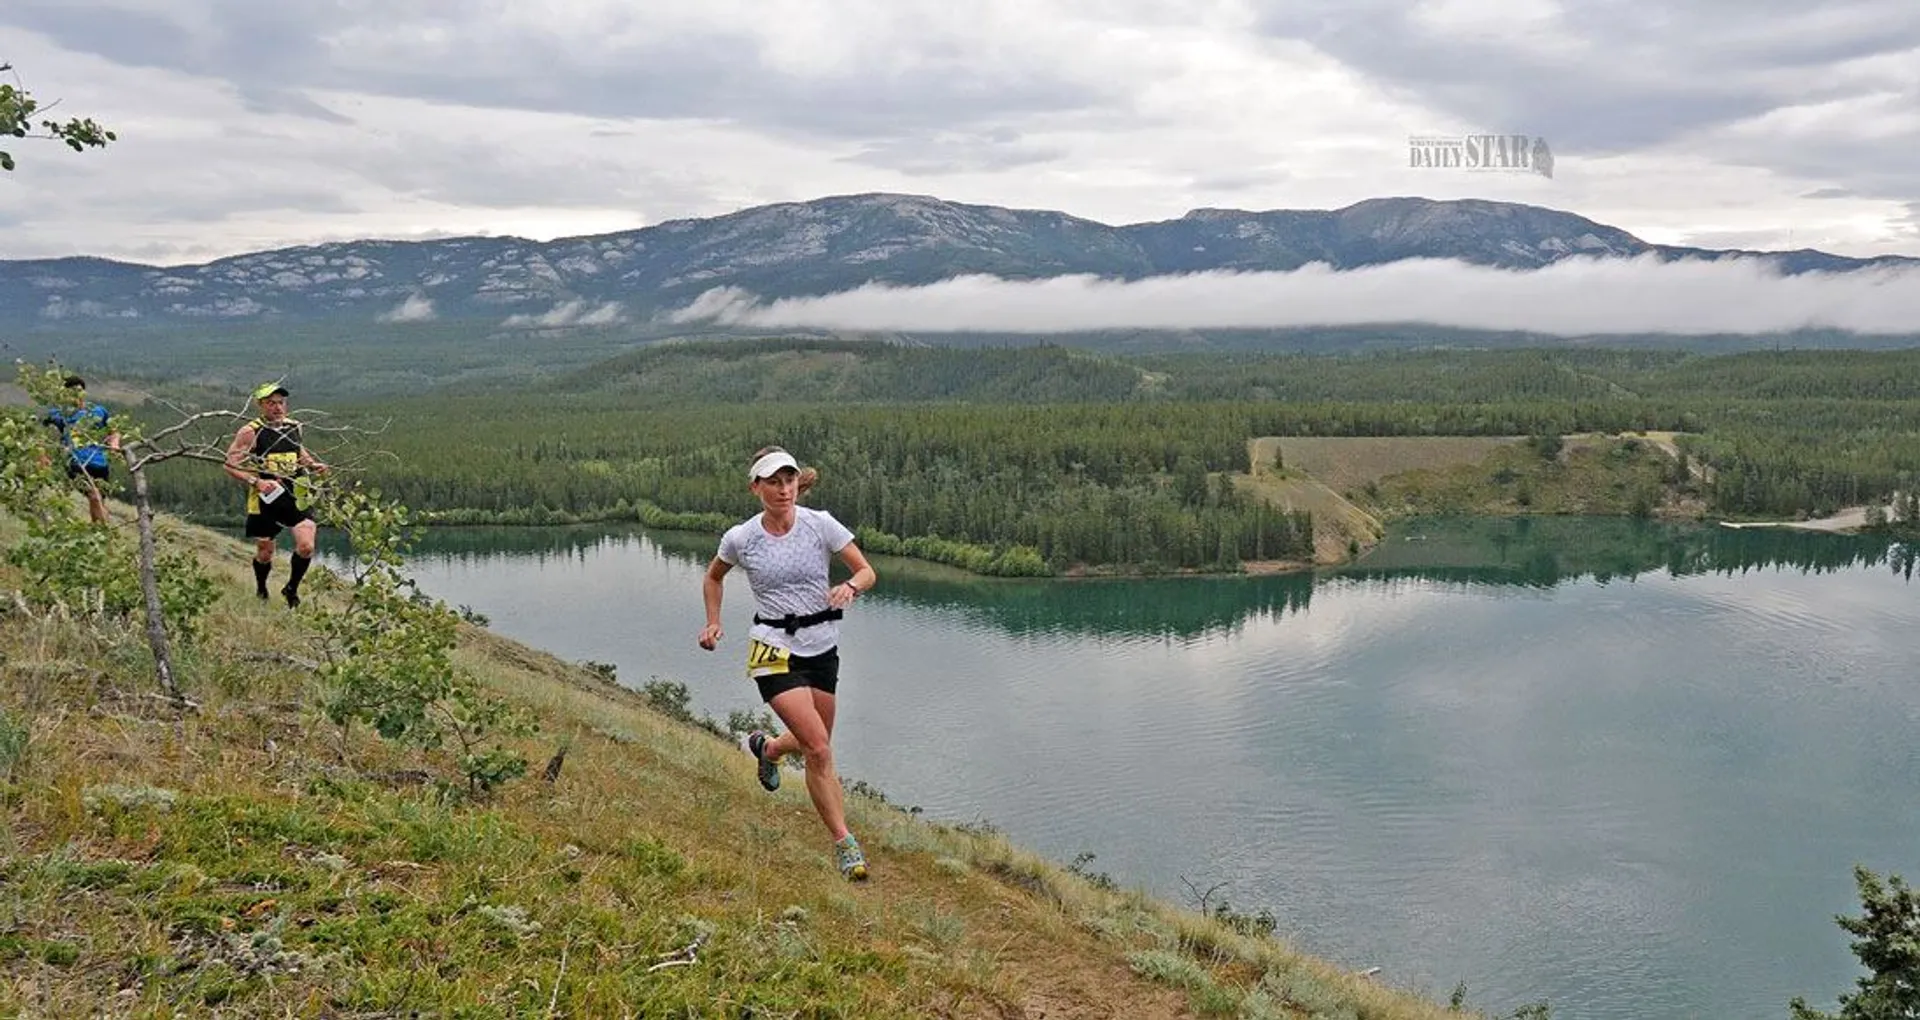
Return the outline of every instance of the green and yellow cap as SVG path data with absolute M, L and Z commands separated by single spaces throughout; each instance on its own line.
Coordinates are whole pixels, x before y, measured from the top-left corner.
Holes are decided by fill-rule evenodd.
M 290 395 L 289 391 L 279 382 L 266 382 L 255 388 L 252 393 L 252 399 L 259 401 L 275 395 Z

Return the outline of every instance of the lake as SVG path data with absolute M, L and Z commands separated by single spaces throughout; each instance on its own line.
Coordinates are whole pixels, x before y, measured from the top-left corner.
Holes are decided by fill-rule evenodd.
M 835 741 L 842 771 L 941 821 L 989 821 L 1017 842 L 1064 863 L 1090 851 L 1092 868 L 1180 903 L 1211 886 L 1244 913 L 1271 908 L 1285 937 L 1304 949 L 1442 999 L 1465 980 L 1471 1005 L 1493 1012 L 1546 998 L 1557 1020 L 1783 1017 L 1794 994 L 1828 1007 L 1859 972 L 1834 914 L 1857 912 L 1853 864 L 1920 880 L 1920 609 L 1912 548 L 1882 539 L 1611 520 L 1537 519 L 1410 521 L 1355 567 L 1313 575 L 1066 581 L 989 581 L 914 562 L 877 560 L 882 582 L 843 621 L 841 717 Z M 718 717 L 760 705 L 740 665 L 752 599 L 742 578 L 730 578 L 721 651 L 699 650 L 700 580 L 714 537 L 583 528 L 436 530 L 419 545 L 410 569 L 430 593 L 490 616 L 492 629 L 572 659 L 612 662 L 630 687 L 658 676 L 688 683 L 696 711 Z

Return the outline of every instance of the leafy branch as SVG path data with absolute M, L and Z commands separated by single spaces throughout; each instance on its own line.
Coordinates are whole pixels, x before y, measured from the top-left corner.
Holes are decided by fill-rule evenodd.
M 134 473 L 139 514 L 139 545 L 137 557 L 117 531 L 84 521 L 76 510 L 64 470 L 69 454 L 30 409 L 15 409 L 0 418 L 0 506 L 24 522 L 27 536 L 8 551 L 8 557 L 33 580 L 24 599 L 45 609 L 104 619 L 127 619 L 143 609 L 159 687 L 178 705 L 188 702 L 174 675 L 169 633 L 193 640 L 200 620 L 217 595 L 211 579 L 190 552 L 162 552 L 145 497 L 144 474 Z M 21 363 L 16 381 L 38 407 L 54 407 L 68 399 L 64 373 L 56 363 L 41 370 Z M 98 422 L 79 421 L 67 426 L 72 443 L 87 446 L 105 438 Z M 138 430 L 115 427 L 124 456 L 128 441 L 139 443 Z
M 1920 896 L 1895 873 L 1882 877 L 1861 865 L 1853 873 L 1863 909 L 1859 917 L 1839 916 L 1835 921 L 1853 937 L 1850 948 L 1869 975 L 1855 979 L 1857 991 L 1838 995 L 1839 1011 L 1832 1015 L 1809 1007 L 1804 999 L 1796 996 L 1789 1004 L 1793 1020 L 1909 1020 L 1920 1015 Z
M 344 740 L 355 724 L 369 725 L 381 738 L 431 751 L 452 744 L 470 794 L 480 794 L 524 774 L 529 764 L 523 756 L 497 742 L 497 736 L 531 733 L 533 725 L 503 701 L 487 696 L 451 658 L 461 618 L 443 602 L 429 598 L 403 573 L 404 553 L 414 533 L 408 509 L 361 485 L 339 487 L 326 507 L 327 523 L 346 532 L 354 548 L 350 590 L 344 606 L 319 611 L 323 709 Z
M 58 141 L 77 152 L 83 152 L 89 148 L 102 148 L 117 139 L 117 135 L 91 118 L 75 117 L 62 121 L 41 117 L 37 133 L 34 126 L 35 114 L 43 114 L 57 106 L 57 102 L 43 105 L 21 84 L 16 74 L 12 83 L 0 82 L 0 137 L 44 139 Z M 16 167 L 16 161 L 10 152 L 0 149 L 0 171 L 12 172 Z M 0 64 L 0 73 L 13 72 L 12 64 Z

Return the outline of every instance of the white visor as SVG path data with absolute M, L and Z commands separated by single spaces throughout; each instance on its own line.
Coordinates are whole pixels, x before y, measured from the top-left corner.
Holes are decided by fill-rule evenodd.
M 760 480 L 771 476 L 783 467 L 798 470 L 798 464 L 789 453 L 782 451 L 775 451 L 756 460 L 750 469 L 749 478 L 750 482 Z

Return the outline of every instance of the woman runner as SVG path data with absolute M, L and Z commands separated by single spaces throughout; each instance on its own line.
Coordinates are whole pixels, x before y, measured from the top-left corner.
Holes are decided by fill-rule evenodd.
M 747 666 L 763 697 L 788 729 L 776 738 L 758 730 L 745 735 L 741 746 L 757 760 L 759 782 L 770 792 L 780 785 L 779 758 L 791 752 L 803 755 L 808 792 L 833 841 L 838 867 L 848 880 L 865 880 L 868 866 L 857 840 L 846 826 L 842 788 L 834 767 L 831 743 L 838 675 L 838 624 L 845 608 L 877 582 L 877 575 L 853 540 L 853 533 L 828 513 L 797 505 L 798 498 L 818 476 L 810 467 L 803 472 L 791 454 L 776 446 L 757 451 L 749 471 L 750 489 L 760 498 L 764 511 L 726 531 L 701 584 L 707 620 L 697 643 L 712 651 L 724 633 L 720 620 L 724 576 L 736 565 L 744 569 L 757 604 L 749 639 Z M 854 574 L 847 582 L 828 587 L 830 560 L 836 554 Z

